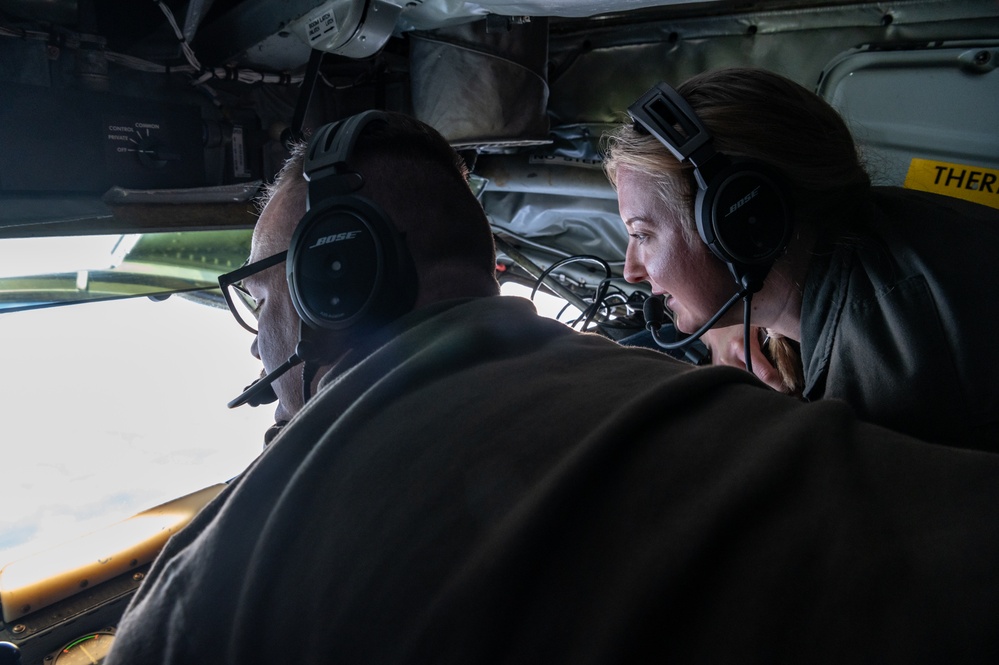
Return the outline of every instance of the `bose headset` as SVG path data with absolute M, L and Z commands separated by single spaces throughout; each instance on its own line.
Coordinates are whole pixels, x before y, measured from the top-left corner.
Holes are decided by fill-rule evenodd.
M 351 168 L 351 158 L 358 139 L 370 124 L 387 121 L 385 112 L 367 111 L 336 123 L 326 125 L 319 129 L 311 140 L 304 160 L 304 177 L 308 181 L 307 210 L 293 234 L 286 263 L 287 279 L 293 304 L 301 319 L 312 328 L 333 330 L 377 328 L 409 311 L 414 304 L 416 293 L 416 272 L 403 238 L 384 211 L 371 200 L 355 193 L 364 186 L 363 176 Z
M 697 339 L 741 298 L 745 301 L 744 323 L 747 349 L 748 343 L 751 296 L 762 288 L 764 280 L 776 260 L 784 251 L 791 236 L 792 219 L 783 179 L 774 169 L 759 161 L 745 158 L 732 158 L 715 150 L 712 136 L 687 101 L 667 83 L 658 83 L 627 109 L 637 130 L 654 136 L 680 161 L 693 165 L 697 189 L 694 212 L 697 230 L 703 242 L 730 270 L 740 290 L 700 329 L 680 342 L 666 343 L 659 339 L 658 330 L 663 321 L 664 310 L 661 297 L 647 298 L 645 310 L 647 325 L 659 345 L 668 349 L 681 348 Z M 751 371 L 751 361 L 747 352 L 747 369 Z
M 299 339 L 295 352 L 285 363 L 255 382 L 229 404 L 230 409 L 248 403 L 254 406 L 276 400 L 271 384 L 280 376 L 299 363 L 307 364 L 303 372 L 304 398 L 308 400 L 311 382 L 318 367 L 317 361 L 327 360 L 313 340 L 314 332 L 322 330 L 341 331 L 349 329 L 360 338 L 410 311 L 415 303 L 417 280 L 414 264 L 403 237 L 383 210 L 371 200 L 358 194 L 364 184 L 364 176 L 352 168 L 351 162 L 358 139 L 372 123 L 387 122 L 387 115 L 380 111 L 367 111 L 319 128 L 311 139 L 304 159 L 303 174 L 308 183 L 306 211 L 293 233 L 286 259 L 286 275 L 292 302 L 300 318 Z

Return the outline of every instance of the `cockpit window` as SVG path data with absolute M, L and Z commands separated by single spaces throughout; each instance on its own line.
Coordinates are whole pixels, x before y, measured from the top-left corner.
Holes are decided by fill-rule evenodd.
M 177 497 L 229 479 L 239 474 L 263 449 L 263 434 L 273 421 L 273 406 L 228 410 L 225 404 L 261 373 L 261 363 L 249 354 L 253 336 L 238 326 L 223 305 L 216 274 L 240 265 L 248 253 L 249 231 L 102 237 L 0 242 L 0 403 L 3 415 L 4 468 L 12 471 L 0 485 L 0 565 L 108 525 Z

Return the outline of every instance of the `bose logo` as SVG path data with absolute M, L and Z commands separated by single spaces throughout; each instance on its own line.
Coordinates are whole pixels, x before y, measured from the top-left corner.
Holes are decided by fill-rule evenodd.
M 341 241 L 350 240 L 358 236 L 362 232 L 358 230 L 346 232 L 331 235 L 319 238 L 312 246 L 308 247 L 308 249 L 313 249 L 328 244 Z
M 729 216 L 758 195 L 761 187 L 759 185 L 748 194 L 731 206 L 725 216 Z

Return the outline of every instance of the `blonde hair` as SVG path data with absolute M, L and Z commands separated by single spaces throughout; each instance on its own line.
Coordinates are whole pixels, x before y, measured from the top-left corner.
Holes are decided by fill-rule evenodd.
M 785 393 L 795 396 L 800 397 L 804 389 L 804 372 L 800 354 L 800 346 L 792 340 L 774 332 L 766 331 L 766 339 L 763 348 L 765 354 L 778 372 Z
M 789 79 L 767 70 L 746 68 L 729 68 L 702 73 L 688 80 L 677 90 L 693 109 L 712 136 L 717 150 L 734 158 L 753 158 L 774 168 L 788 181 L 796 223 L 815 224 L 845 232 L 853 228 L 857 218 L 849 208 L 870 189 L 870 181 L 848 127 L 836 110 L 815 94 Z M 688 230 L 695 231 L 693 203 L 696 187 L 691 164 L 679 162 L 655 137 L 635 129 L 632 123 L 625 123 L 604 136 L 604 170 L 615 187 L 619 170 L 624 167 L 651 179 L 658 196 L 680 216 Z

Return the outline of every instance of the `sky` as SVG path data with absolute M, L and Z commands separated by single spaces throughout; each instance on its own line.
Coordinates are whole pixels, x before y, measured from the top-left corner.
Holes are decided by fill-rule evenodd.
M 263 433 L 273 421 L 273 405 L 228 409 L 225 405 L 259 374 L 262 365 L 248 353 L 252 335 L 240 328 L 229 313 L 173 296 L 162 303 L 143 298 L 0 314 L 0 467 L 0 507 L 0 566 L 23 555 L 112 524 L 171 499 L 234 477 L 262 450 Z

